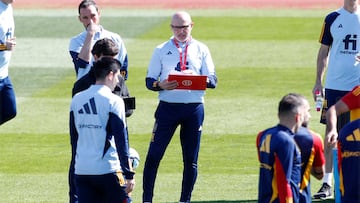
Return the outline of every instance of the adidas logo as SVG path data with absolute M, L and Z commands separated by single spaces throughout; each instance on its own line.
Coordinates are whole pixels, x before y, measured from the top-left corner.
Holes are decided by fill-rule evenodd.
M 172 55 L 172 52 L 171 51 L 167 51 L 169 52 L 165 55 Z
M 360 140 L 360 129 L 356 129 L 356 130 L 352 132 L 354 133 L 347 136 L 346 137 L 346 141 L 351 142 L 351 141 L 355 142 L 359 142 Z
M 343 28 L 342 24 L 340 24 L 339 23 L 338 28 Z
M 82 107 L 78 112 L 80 114 L 92 114 L 97 115 L 97 111 L 95 103 L 95 99 L 93 98 L 92 98 L 88 101 L 90 102 L 88 102 L 83 105 L 83 109 Z

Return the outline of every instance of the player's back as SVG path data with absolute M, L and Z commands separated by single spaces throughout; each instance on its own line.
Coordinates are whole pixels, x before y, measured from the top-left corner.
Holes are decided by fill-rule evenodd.
M 94 175 L 103 174 L 120 170 L 119 158 L 118 158 L 113 137 L 108 137 L 109 133 L 109 123 L 111 123 L 110 118 L 115 116 L 119 126 L 126 127 L 125 123 L 124 104 L 121 98 L 113 94 L 108 87 L 100 85 L 93 85 L 88 89 L 74 96 L 71 106 L 71 109 L 74 114 L 74 118 L 76 129 L 79 134 L 77 144 L 75 166 L 75 174 Z
M 290 198 L 297 200 L 299 193 L 297 184 L 300 182 L 300 168 L 301 162 L 300 153 L 297 148 L 293 138 L 293 134 L 287 127 L 278 124 L 276 127 L 271 128 L 259 133 L 257 139 L 258 156 L 260 163 L 260 173 L 259 178 L 258 199 L 259 202 L 271 202 L 269 201 L 278 202 Z

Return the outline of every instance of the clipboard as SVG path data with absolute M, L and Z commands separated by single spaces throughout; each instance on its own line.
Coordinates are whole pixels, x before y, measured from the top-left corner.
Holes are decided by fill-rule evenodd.
M 196 75 L 178 74 L 170 74 L 168 77 L 168 81 L 172 81 L 175 80 L 178 82 L 178 86 L 176 89 L 196 90 L 205 90 L 207 85 L 207 76 L 203 75 Z

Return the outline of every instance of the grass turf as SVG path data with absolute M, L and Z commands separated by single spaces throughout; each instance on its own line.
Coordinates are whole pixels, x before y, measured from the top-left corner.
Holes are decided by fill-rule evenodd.
M 205 107 L 206 113 L 199 162 L 199 175 L 193 195 L 193 202 L 204 203 L 256 202 L 258 166 L 255 144 L 255 137 L 258 132 L 277 123 L 276 110 L 279 99 L 288 92 L 299 92 L 310 98 L 315 76 L 315 62 L 318 46 L 317 42 L 323 18 L 327 11 L 230 10 L 226 12 L 214 10 L 190 11 L 195 22 L 193 37 L 209 45 L 216 66 L 219 83 L 217 89 L 207 91 Z M 12 59 L 10 73 L 16 91 L 18 106 L 18 116 L 13 120 L 0 127 L 0 183 L 0 202 L 67 202 L 67 172 L 70 155 L 70 148 L 68 134 L 68 112 L 70 100 L 70 93 L 75 77 L 70 57 L 67 50 L 70 37 L 82 31 L 81 26 L 74 11 L 62 10 L 57 11 L 41 10 L 15 10 L 16 32 L 18 45 Z M 171 35 L 169 27 L 170 11 L 147 12 L 141 11 L 120 11 L 111 9 L 103 12 L 102 23 L 104 27 L 121 34 L 124 39 L 129 55 L 130 76 L 127 82 L 131 93 L 137 100 L 137 108 L 134 114 L 128 119 L 130 142 L 144 160 L 153 123 L 153 114 L 157 104 L 157 93 L 146 90 L 144 83 L 146 69 L 153 50 L 156 45 L 168 39 Z M 182 168 L 178 136 L 175 135 L 161 164 L 156 184 L 154 202 L 177 202 L 180 191 Z M 142 161 L 136 175 L 137 186 L 133 194 L 134 202 L 141 202 L 142 172 Z M 313 112 L 312 128 L 323 134 L 323 127 L 317 121 L 320 113 Z M 313 179 L 314 191 L 320 183 Z

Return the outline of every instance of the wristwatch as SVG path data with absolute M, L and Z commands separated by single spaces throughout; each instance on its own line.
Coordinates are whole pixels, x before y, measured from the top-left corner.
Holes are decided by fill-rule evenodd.
M 154 87 L 152 88 L 158 88 L 159 86 L 159 81 L 154 81 L 152 86 Z

